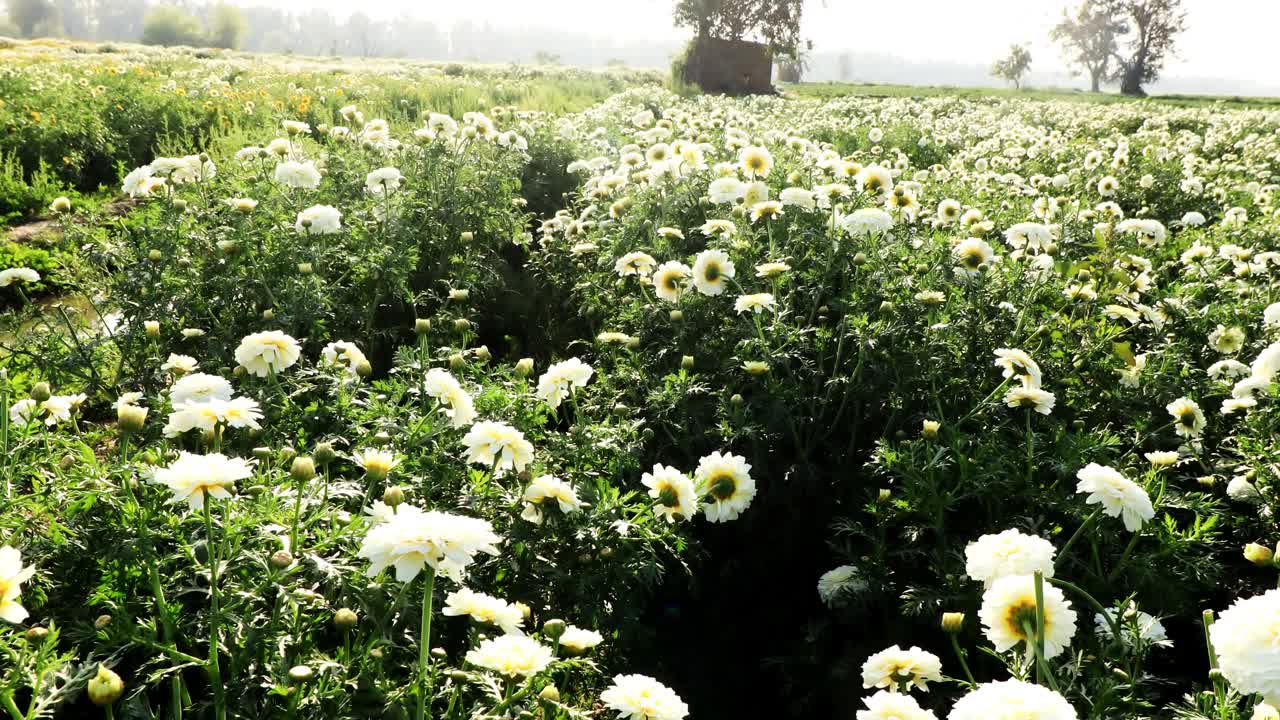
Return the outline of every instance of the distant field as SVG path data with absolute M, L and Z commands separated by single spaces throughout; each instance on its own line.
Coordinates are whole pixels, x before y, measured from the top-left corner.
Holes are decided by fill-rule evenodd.
M 971 99 L 987 97 L 1108 103 L 1121 102 L 1139 102 L 1143 100 L 1112 93 L 1098 93 L 1060 88 L 1038 89 L 981 88 L 946 86 L 919 86 L 869 83 L 825 83 L 781 84 L 785 91 L 800 96 L 826 99 L 843 96 L 886 97 L 923 97 L 949 95 Z M 1219 104 L 1235 107 L 1280 107 L 1280 98 L 1171 94 L 1149 96 L 1146 101 L 1183 106 L 1199 106 Z

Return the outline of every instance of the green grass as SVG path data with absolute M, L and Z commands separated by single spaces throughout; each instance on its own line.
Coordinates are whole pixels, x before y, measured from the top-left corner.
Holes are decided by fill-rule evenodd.
M 1268 97 L 1217 96 L 1182 94 L 1152 95 L 1144 99 L 1129 97 L 1113 93 L 1098 93 L 1062 88 L 986 88 L 943 86 L 919 86 L 888 84 L 827 82 L 815 83 L 783 84 L 783 88 L 788 94 L 825 99 L 847 96 L 886 98 L 951 96 L 969 99 L 991 98 L 996 99 L 1018 98 L 1036 100 L 1104 103 L 1151 102 L 1189 107 L 1217 105 L 1239 108 L 1280 108 L 1280 98 Z

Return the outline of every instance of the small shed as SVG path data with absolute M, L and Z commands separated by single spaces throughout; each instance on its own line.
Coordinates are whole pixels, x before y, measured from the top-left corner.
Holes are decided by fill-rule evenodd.
M 761 43 L 739 40 L 726 40 L 710 37 L 697 37 L 689 49 L 684 70 L 684 82 L 699 86 L 704 92 L 734 95 L 757 94 L 768 94 L 774 92 L 772 81 L 773 57 L 767 46 Z

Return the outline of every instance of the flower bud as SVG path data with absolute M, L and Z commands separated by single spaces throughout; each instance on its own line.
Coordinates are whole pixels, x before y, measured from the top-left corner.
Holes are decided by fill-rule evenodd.
M 290 462 L 298 455 L 294 448 L 286 446 L 281 448 L 278 454 L 279 461 L 282 465 Z
M 693 356 L 689 355 L 683 355 L 681 361 L 681 368 L 684 370 L 693 370 L 695 361 Z
M 538 698 L 551 702 L 559 702 L 560 698 L 560 694 L 555 684 L 547 684 L 539 693 Z
M 889 501 L 892 496 L 891 490 L 887 488 L 881 488 L 878 492 L 877 498 L 878 502 L 884 503 Z
M 524 619 L 527 620 L 531 618 L 532 614 L 532 608 L 523 602 L 517 601 L 511 604 L 515 607 L 520 610 Z
M 896 308 L 893 302 L 887 301 L 883 301 L 879 307 L 879 311 L 886 314 L 894 312 Z
M 313 457 L 317 465 L 322 466 L 328 465 L 337 459 L 337 455 L 331 442 L 321 442 L 316 445 L 313 453 Z
M 270 308 L 263 311 L 262 316 L 263 320 L 269 321 L 274 320 L 275 317 L 274 310 Z
M 87 693 L 92 703 L 99 706 L 108 706 L 114 703 L 121 697 L 124 687 L 122 678 L 116 673 L 103 665 L 99 664 L 96 676 L 87 683 Z
M 307 482 L 315 478 L 316 474 L 316 467 L 313 459 L 306 456 L 298 456 L 293 459 L 290 469 L 290 474 L 295 481 L 301 483 Z
M 358 614 L 354 611 L 348 608 L 341 608 L 335 612 L 333 621 L 335 626 L 341 629 L 349 629 L 355 626 L 359 620 Z
M 121 405 L 117 410 L 117 416 L 118 426 L 122 432 L 129 433 L 134 433 L 140 431 L 144 426 L 148 412 L 148 408 L 131 405 Z
M 736 393 L 730 397 L 730 402 L 732 405 L 740 407 L 744 404 L 744 399 L 742 395 Z
M 298 273 L 302 275 L 309 275 L 313 273 L 313 267 L 312 263 L 308 262 L 301 262 L 296 265 Z
M 868 259 L 865 253 L 859 252 L 853 256 L 852 261 L 854 265 L 859 266 L 865 265 L 867 263 Z
M 475 349 L 474 352 L 475 358 L 482 363 L 486 363 L 490 361 L 492 356 L 487 346 L 483 345 Z
M 25 634 L 25 639 L 30 643 L 38 643 L 43 641 L 48 636 L 49 632 L 46 628 L 40 626 L 36 626 L 28 629 Z
M 940 425 L 937 421 L 927 419 L 922 422 L 922 435 L 925 439 L 934 440 L 937 438 Z
M 453 353 L 448 358 L 448 363 L 450 368 L 454 370 L 460 370 L 466 366 L 466 358 L 460 353 Z
M 386 488 L 381 499 L 383 503 L 393 508 L 401 504 L 405 501 L 405 495 L 404 491 L 401 487 L 392 485 Z
M 450 289 L 448 296 L 451 301 L 466 301 L 469 297 L 469 290 L 465 289 Z
M 356 375 L 362 378 L 367 378 L 372 374 L 373 370 L 371 363 L 366 359 L 358 361 L 355 367 Z
M 683 311 L 679 310 L 671 310 L 669 313 L 669 319 L 673 322 L 678 322 L 683 321 L 684 317 Z
M 292 554 L 287 550 L 282 549 L 274 553 L 270 556 L 269 563 L 273 568 L 282 570 L 287 568 L 293 564 L 294 559 Z
M 31 399 L 37 402 L 44 402 L 50 399 L 51 395 L 51 390 L 50 385 L 46 382 L 39 382 L 34 385 L 30 393 Z
M 152 262 L 157 263 L 161 262 L 164 258 L 164 254 L 158 249 L 153 249 L 148 252 L 148 259 Z
M 59 196 L 53 200 L 50 206 L 50 210 L 55 213 L 60 213 L 69 212 L 71 209 L 71 201 L 66 196 Z
M 188 206 L 187 202 L 181 198 L 174 198 L 172 201 L 172 206 L 177 210 L 181 212 L 186 210 Z
M 460 239 L 464 242 L 469 243 L 473 241 L 475 236 L 473 232 L 469 231 L 465 231 L 461 233 Z
M 556 640 L 562 636 L 566 630 L 567 626 L 563 620 L 559 619 L 549 619 L 543 625 L 543 633 L 552 640 Z
M 309 666 L 303 665 L 295 665 L 288 672 L 289 679 L 296 684 L 304 684 L 312 680 L 314 676 L 314 671 Z
M 447 658 L 447 652 L 444 648 L 440 647 L 432 648 L 430 652 L 431 656 L 437 659 L 443 659 Z
M 532 358 L 522 358 L 515 364 L 515 372 L 518 377 L 524 378 L 529 376 L 534 371 L 534 362 Z
M 965 614 L 960 612 L 947 612 L 942 614 L 941 627 L 945 632 L 954 634 L 962 631 L 965 620 Z
M 251 452 L 256 459 L 260 461 L 267 461 L 272 457 L 273 451 L 268 447 L 255 447 Z
M 59 468 L 64 471 L 71 469 L 75 465 L 76 457 L 69 453 L 62 456 L 59 461 Z
M 454 329 L 460 332 L 464 332 L 470 330 L 472 326 L 471 322 L 464 318 L 460 318 L 453 321 Z
M 1271 549 L 1263 545 L 1256 543 L 1247 543 L 1243 549 L 1243 556 L 1250 562 L 1259 567 L 1265 567 L 1273 564 L 1274 553 Z
M 101 630 L 106 628 L 113 620 L 113 616 L 109 614 L 102 614 L 95 619 L 94 624 L 95 629 Z
M 239 250 L 240 246 L 238 242 L 234 240 L 221 240 L 216 243 L 216 247 L 225 255 L 230 256 L 236 254 Z
M 144 322 L 144 329 L 146 336 L 152 339 L 158 339 L 160 336 L 160 322 L 152 320 Z

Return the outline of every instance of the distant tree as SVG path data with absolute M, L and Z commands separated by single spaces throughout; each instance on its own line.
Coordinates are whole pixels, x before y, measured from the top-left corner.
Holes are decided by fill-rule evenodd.
M 673 18 L 677 27 L 694 28 L 700 38 L 711 37 L 728 40 L 757 39 L 769 46 L 775 55 L 795 54 L 800 48 L 800 24 L 804 0 L 676 0 Z
M 848 53 L 842 53 L 838 59 L 838 79 L 842 81 L 848 81 L 852 76 L 853 69 L 852 66 L 852 59 Z
M 100 40 L 124 41 L 137 42 L 141 37 L 143 20 L 147 10 L 146 0 L 112 0 L 108 2 L 100 3 L 95 9 L 94 37 Z
M 1169 56 L 1173 55 L 1176 36 L 1186 28 L 1186 13 L 1181 0 L 1116 0 L 1117 16 L 1124 24 L 1126 46 L 1115 55 L 1118 63 L 1112 79 L 1119 80 L 1122 94 L 1138 96 L 1146 95 L 1142 86 L 1155 81 Z
M 91 27 L 96 19 L 96 3 L 92 0 L 57 0 L 56 3 L 61 30 L 66 37 L 80 39 L 86 39 L 91 37 Z
M 22 37 L 35 37 L 37 29 L 46 28 L 55 21 L 57 16 L 57 7 L 49 0 L 8 0 L 7 5 L 8 15 Z
M 780 57 L 777 63 L 779 80 L 783 82 L 796 83 L 801 82 L 805 73 L 809 68 L 808 53 L 802 50 L 796 54 Z
M 353 50 L 362 56 L 369 57 L 372 47 L 373 23 L 367 14 L 358 11 L 349 16 L 345 28 L 348 40 Z
M 180 45 L 203 45 L 204 37 L 199 21 L 192 15 L 174 6 L 157 6 L 148 10 L 143 19 L 141 40 L 143 44 L 169 46 Z
M 1009 54 L 1004 58 L 996 61 L 993 65 L 991 71 L 992 75 L 1010 82 L 1017 88 L 1021 88 L 1021 79 L 1029 70 L 1032 60 L 1030 52 L 1026 45 L 1013 44 L 1010 48 Z
M 248 30 L 248 23 L 242 11 L 236 6 L 225 2 L 221 2 L 213 6 L 210 11 L 208 21 L 208 41 L 211 47 L 231 49 L 238 49 Z
M 18 26 L 6 17 L 0 17 L 0 37 L 11 38 L 19 36 L 20 32 Z
M 1112 64 L 1118 52 L 1118 38 L 1126 32 L 1126 25 L 1117 12 L 1117 2 L 1113 0 L 1086 0 L 1073 13 L 1068 9 L 1064 9 L 1063 16 L 1059 23 L 1051 30 L 1050 37 L 1062 46 L 1068 64 L 1078 73 L 1082 71 L 1090 76 L 1090 89 L 1099 93 L 1102 81 L 1111 75 Z
M 561 61 L 560 55 L 548 51 L 540 50 L 534 53 L 534 63 L 540 65 L 558 65 Z

